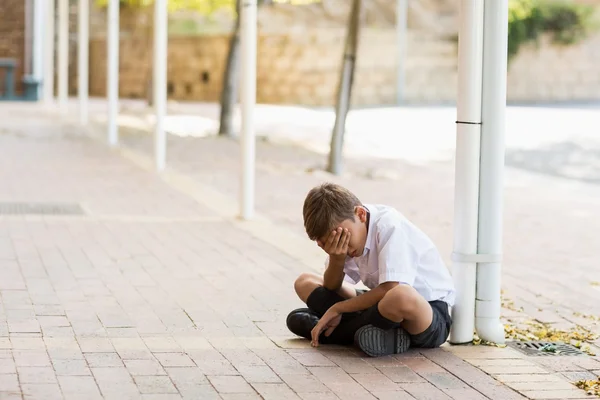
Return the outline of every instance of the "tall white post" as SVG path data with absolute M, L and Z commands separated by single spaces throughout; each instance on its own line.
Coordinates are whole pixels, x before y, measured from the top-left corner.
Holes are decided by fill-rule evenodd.
M 58 0 L 59 25 L 58 44 L 58 98 L 60 110 L 63 114 L 67 112 L 68 102 L 68 73 L 69 51 L 69 0 Z
M 45 0 L 34 0 L 33 5 L 33 47 L 32 75 L 36 82 L 40 83 L 43 82 L 44 61 L 45 57 L 44 52 L 45 36 L 44 30 L 47 22 L 45 21 L 44 14 L 46 10 L 44 3 Z M 38 100 L 41 96 L 41 85 L 38 85 L 37 94 Z
M 242 67 L 241 76 L 241 109 L 242 113 L 241 130 L 242 168 L 241 197 L 241 217 L 246 220 L 252 218 L 254 211 L 255 167 L 255 137 L 254 112 L 256 101 L 256 70 L 257 36 L 257 0 L 241 0 L 241 63 Z
M 44 102 L 48 104 L 54 101 L 54 84 L 55 62 L 55 0 L 44 0 L 44 9 L 46 17 L 45 20 L 45 32 L 44 55 L 44 61 L 43 96 Z
M 407 24 L 408 18 L 407 14 L 408 12 L 408 0 L 397 0 L 396 14 L 397 14 L 396 20 L 397 42 L 398 55 L 397 74 L 397 89 L 396 93 L 397 97 L 397 102 L 399 105 L 403 103 L 405 96 L 406 57 L 407 37 L 408 26 Z
M 25 12 L 24 53 L 24 75 L 33 75 L 33 65 L 32 61 L 33 57 L 33 37 L 35 26 L 35 6 L 33 0 L 24 0 L 25 4 Z
M 164 170 L 166 163 L 166 134 L 164 126 L 164 122 L 166 111 L 167 93 L 166 89 L 167 83 L 167 54 L 168 32 L 167 0 L 155 0 L 154 21 L 153 82 L 154 87 L 153 90 L 154 99 L 153 100 L 156 114 L 155 137 L 155 165 L 158 172 Z
M 79 0 L 78 19 L 78 85 L 79 107 L 79 120 L 82 125 L 86 125 L 88 121 L 88 101 L 89 93 L 88 89 L 89 69 L 88 62 L 89 46 L 89 0 Z
M 505 339 L 504 329 L 500 320 L 501 304 L 501 265 L 503 220 L 503 178 L 505 147 L 505 126 L 507 66 L 508 28 L 508 0 L 488 0 L 485 4 L 484 55 L 483 62 L 483 92 L 481 154 L 480 175 L 479 235 L 478 252 L 487 256 L 487 260 L 477 266 L 477 296 L 475 325 L 480 339 L 496 343 L 504 343 Z
M 107 61 L 107 87 L 108 109 L 108 142 L 110 146 L 116 146 L 118 143 L 118 129 L 117 120 L 118 116 L 119 86 L 119 17 L 119 0 L 109 0 L 108 5 Z
M 458 55 L 458 90 L 457 113 L 457 130 L 455 164 L 454 240 L 453 267 L 452 273 L 456 289 L 456 302 L 452 310 L 453 324 L 451 329 L 450 342 L 454 344 L 472 342 L 475 323 L 476 262 L 474 256 L 477 252 L 479 182 L 479 167 L 481 124 L 482 92 L 483 38 L 484 0 L 460 0 L 460 13 Z

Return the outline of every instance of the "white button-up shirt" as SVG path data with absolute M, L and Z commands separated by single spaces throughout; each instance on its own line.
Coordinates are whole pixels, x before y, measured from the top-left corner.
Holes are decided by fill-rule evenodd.
M 364 205 L 370 212 L 368 232 L 364 251 L 361 256 L 353 258 L 347 256 L 344 268 L 345 280 L 353 284 L 362 281 L 365 286 L 372 289 L 383 283 L 392 281 L 410 285 L 428 301 L 441 300 L 453 306 L 455 298 L 455 292 L 453 280 L 436 247 L 428 236 L 413 224 L 399 212 L 391 207 L 383 205 Z

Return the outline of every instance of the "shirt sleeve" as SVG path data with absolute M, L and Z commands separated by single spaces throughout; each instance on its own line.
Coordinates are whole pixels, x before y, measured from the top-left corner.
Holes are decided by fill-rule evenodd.
M 407 284 L 413 287 L 416 277 L 418 259 L 414 248 L 409 240 L 405 231 L 401 225 L 395 224 L 387 227 L 387 229 L 380 229 L 378 237 L 378 255 L 379 277 L 379 284 L 387 282 L 397 282 Z

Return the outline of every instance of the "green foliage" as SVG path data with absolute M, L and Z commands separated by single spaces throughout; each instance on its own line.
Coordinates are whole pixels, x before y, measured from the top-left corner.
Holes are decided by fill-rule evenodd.
M 597 28 L 594 19 L 595 7 L 587 5 L 577 4 L 560 0 L 509 0 L 508 50 L 509 60 L 517 54 L 521 45 L 530 42 L 536 42 L 542 34 L 550 34 L 554 43 L 565 45 L 573 44 L 586 37 L 589 32 Z
M 204 15 L 209 15 L 220 10 L 229 10 L 235 13 L 236 0 L 168 0 L 168 7 L 170 12 L 185 10 L 189 10 L 198 12 Z M 151 6 L 155 0 L 120 0 L 121 7 L 141 8 Z M 270 2 L 274 3 L 298 5 L 304 5 L 321 2 L 318 0 L 258 0 L 258 4 Z M 103 8 L 108 5 L 109 0 L 96 0 L 96 5 Z
M 172 12 L 183 10 L 189 10 L 198 12 L 205 15 L 209 15 L 221 9 L 230 10 L 234 10 L 235 6 L 235 0 L 169 0 L 167 2 L 169 11 Z M 154 4 L 154 0 L 120 0 L 121 7 L 142 8 L 150 6 Z M 100 7 L 105 8 L 108 4 L 109 0 L 96 0 L 96 4 Z

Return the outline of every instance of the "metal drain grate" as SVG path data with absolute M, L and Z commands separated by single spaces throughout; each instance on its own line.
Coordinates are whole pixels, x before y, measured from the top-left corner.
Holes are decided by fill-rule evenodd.
M 514 342 L 509 342 L 507 345 L 529 356 L 585 356 L 586 354 L 574 346 L 565 343 L 559 342 L 531 341 L 520 342 L 516 341 Z M 544 346 L 553 346 L 556 351 L 541 351 Z
M 0 215 L 82 215 L 86 213 L 78 203 L 50 203 L 46 202 L 42 203 L 12 202 L 0 202 Z

